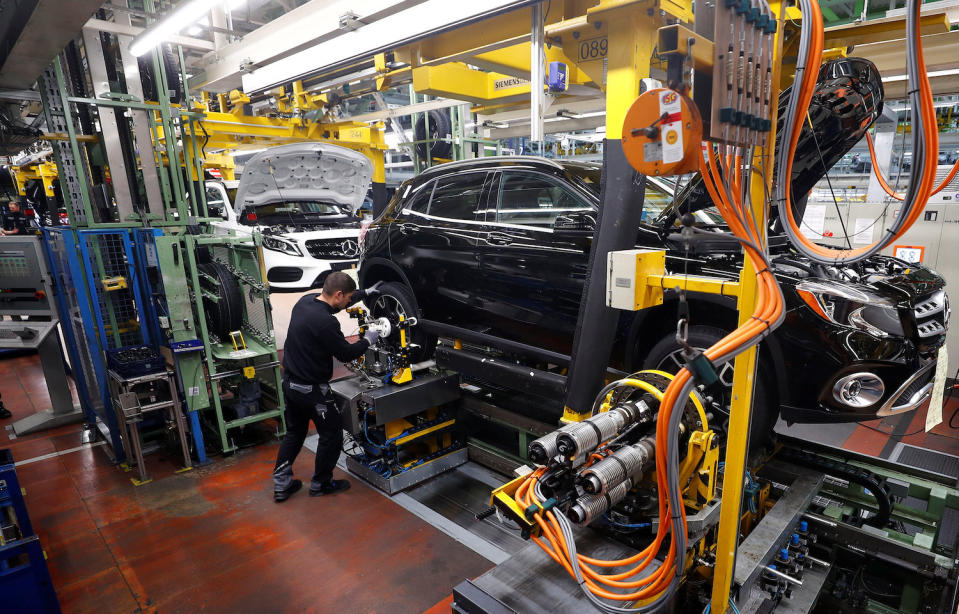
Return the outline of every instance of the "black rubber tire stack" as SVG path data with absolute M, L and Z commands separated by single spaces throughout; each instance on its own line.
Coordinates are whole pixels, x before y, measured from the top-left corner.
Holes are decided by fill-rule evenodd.
M 206 297 L 202 299 L 206 316 L 208 331 L 216 335 L 222 341 L 227 341 L 231 332 L 239 330 L 242 324 L 243 312 L 243 300 L 238 281 L 222 264 L 215 262 L 198 263 L 199 273 L 205 273 L 216 282 L 208 280 L 201 276 L 200 282 L 202 287 L 211 292 L 218 295 L 220 301 L 214 301 Z
M 429 139 L 451 138 L 451 121 L 449 115 L 441 110 L 432 110 L 428 112 L 429 134 Z M 429 144 L 429 152 L 426 143 L 416 144 L 417 152 L 421 159 L 434 158 L 449 158 L 452 151 L 452 143 L 445 141 L 434 141 Z M 420 117 L 415 126 L 414 135 L 416 141 L 421 141 L 427 138 L 426 117 Z

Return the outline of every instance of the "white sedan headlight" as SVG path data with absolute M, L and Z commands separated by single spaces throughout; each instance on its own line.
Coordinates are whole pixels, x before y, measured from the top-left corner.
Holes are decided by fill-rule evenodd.
M 294 256 L 301 256 L 303 255 L 297 244 L 289 240 L 280 237 L 269 235 L 263 235 L 263 245 L 264 248 Z

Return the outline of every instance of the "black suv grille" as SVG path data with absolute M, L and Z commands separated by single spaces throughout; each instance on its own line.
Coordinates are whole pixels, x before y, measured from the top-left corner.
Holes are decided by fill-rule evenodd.
M 359 254 L 359 246 L 356 238 L 348 237 L 343 238 L 323 239 L 315 239 L 306 241 L 306 247 L 309 253 L 312 257 L 321 259 L 338 258 L 356 258 Z
M 948 297 L 943 289 L 930 296 L 920 300 L 913 309 L 919 337 L 925 339 L 945 333 L 948 327 L 949 311 Z

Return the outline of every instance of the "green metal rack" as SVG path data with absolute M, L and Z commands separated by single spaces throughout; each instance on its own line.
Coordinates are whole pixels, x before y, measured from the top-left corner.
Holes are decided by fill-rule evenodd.
M 158 330 L 156 344 L 167 349 L 177 372 L 186 409 L 199 412 L 200 421 L 218 435 L 221 451 L 236 450 L 235 429 L 257 422 L 275 419 L 277 435 L 285 432 L 279 363 L 264 275 L 260 263 L 260 237 L 213 234 L 207 208 L 202 166 L 203 141 L 198 122 L 204 114 L 193 110 L 187 91 L 177 100 L 175 84 L 170 83 L 174 62 L 185 91 L 187 80 L 181 48 L 153 51 L 149 55 L 157 101 L 147 101 L 139 63 L 128 51 L 131 37 L 86 28 L 55 60 L 40 79 L 40 91 L 49 131 L 64 135 L 53 147 L 71 228 L 90 232 L 142 228 L 163 230 L 150 241 L 148 253 L 137 249 L 134 259 L 154 259 L 153 265 L 138 261 L 130 266 L 159 268 L 148 301 L 150 308 L 131 313 L 117 311 L 124 289 L 109 293 L 89 282 L 88 302 L 103 315 L 110 348 L 126 346 L 126 323 L 137 321 L 140 328 Z M 108 266 L 115 243 L 92 243 L 83 266 L 99 282 L 112 276 Z M 213 332 L 218 315 L 209 311 L 221 300 L 232 300 L 232 308 L 243 312 L 238 323 L 230 321 L 231 338 L 220 338 Z M 247 398 L 256 390 L 257 410 L 237 417 L 237 397 Z M 199 461 L 205 460 L 202 439 L 194 432 Z M 224 298 L 225 286 L 240 289 L 239 297 Z M 144 0 L 142 9 L 151 14 L 156 8 L 154 0 Z M 209 266 L 228 277 L 211 278 Z

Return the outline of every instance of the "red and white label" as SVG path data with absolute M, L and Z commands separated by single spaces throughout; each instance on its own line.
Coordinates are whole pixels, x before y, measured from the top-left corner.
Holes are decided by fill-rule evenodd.
M 684 146 L 682 129 L 681 102 L 679 94 L 672 90 L 664 90 L 659 96 L 659 109 L 661 118 L 665 113 L 667 117 L 660 123 L 663 163 L 674 163 L 682 161 L 684 154 Z

